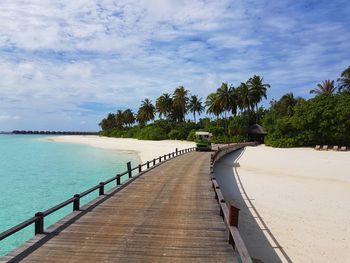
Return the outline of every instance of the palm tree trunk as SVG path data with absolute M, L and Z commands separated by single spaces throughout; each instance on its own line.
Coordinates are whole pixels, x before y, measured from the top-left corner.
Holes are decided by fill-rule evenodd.
M 225 125 L 224 130 L 226 134 L 227 128 L 227 111 L 224 112 Z

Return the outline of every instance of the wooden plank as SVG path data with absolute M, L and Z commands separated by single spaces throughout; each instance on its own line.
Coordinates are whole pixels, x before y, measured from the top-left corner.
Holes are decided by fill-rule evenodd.
M 221 202 L 221 200 L 225 200 L 223 198 L 222 192 L 219 190 L 221 189 L 216 189 L 220 207 L 223 214 L 223 219 L 233 239 L 235 244 L 235 248 L 237 251 L 240 259 L 242 263 L 253 263 L 248 251 L 243 240 L 240 235 L 238 228 L 230 225 L 229 220 L 229 210 L 227 206 L 226 202 Z
M 116 262 L 236 262 L 235 253 L 232 247 L 227 241 L 226 227 L 219 215 L 219 207 L 215 201 L 209 175 L 210 153 L 194 152 L 170 160 L 146 173 L 118 192 L 101 196 L 90 205 L 83 208 L 46 230 L 47 234 L 36 237 L 14 253 L 10 253 L 5 259 L 9 261 L 39 262 L 99 262 L 103 261 Z

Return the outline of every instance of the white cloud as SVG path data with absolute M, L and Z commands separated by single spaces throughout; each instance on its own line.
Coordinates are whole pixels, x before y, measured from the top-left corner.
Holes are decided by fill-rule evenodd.
M 0 121 L 16 120 L 20 119 L 20 116 L 16 115 L 2 114 L 0 116 Z
M 0 2 L 0 114 L 22 117 L 9 126 L 10 119 L 1 123 L 0 130 L 14 128 L 56 127 L 58 123 L 67 128 L 96 129 L 98 121 L 106 112 L 80 107 L 90 103 L 99 103 L 118 108 L 137 108 L 141 100 L 148 96 L 153 100 L 164 92 L 172 92 L 175 87 L 183 85 L 203 97 L 218 87 L 223 81 L 237 85 L 254 74 L 262 74 L 271 85 L 270 97 L 276 97 L 293 90 L 299 95 L 307 95 L 309 89 L 318 82 L 327 78 L 334 78 L 349 64 L 350 36 L 347 17 L 340 18 L 327 15 L 327 10 L 339 10 L 330 3 L 324 8 L 316 6 L 317 10 L 307 11 L 302 4 L 289 0 L 275 2 L 261 1 L 207 1 L 195 0 L 191 1 L 159 0 L 138 1 L 128 0 L 78 0 L 74 1 L 4 0 Z M 317 13 L 323 13 L 321 20 Z

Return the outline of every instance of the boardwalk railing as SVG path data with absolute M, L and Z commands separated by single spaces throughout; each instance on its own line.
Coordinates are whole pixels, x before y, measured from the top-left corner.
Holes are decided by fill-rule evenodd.
M 215 153 L 211 155 L 211 171 L 212 175 L 211 179 L 213 188 L 215 192 L 215 197 L 218 202 L 220 209 L 220 213 L 227 227 L 228 231 L 228 241 L 233 247 L 237 253 L 242 263 L 252 263 L 252 260 L 250 256 L 243 240 L 239 232 L 238 227 L 239 208 L 231 201 L 225 200 L 218 184 L 213 173 L 214 166 L 217 161 L 227 154 L 242 148 L 246 146 L 253 146 L 257 144 L 253 142 L 248 142 L 246 143 L 242 143 L 229 145 L 222 147 L 218 147 L 218 149 Z
M 71 198 L 43 212 L 38 212 L 31 218 L 1 233 L 0 234 L 0 241 L 22 230 L 30 225 L 34 224 L 34 235 L 43 234 L 45 229 L 44 218 L 49 215 L 67 206 L 68 205 L 73 204 L 73 211 L 77 211 L 80 210 L 80 199 L 85 196 L 93 192 L 98 190 L 100 196 L 105 195 L 105 186 L 113 182 L 116 184 L 113 189 L 118 188 L 129 181 L 121 182 L 121 178 L 127 175 L 129 179 L 133 177 L 132 171 L 138 170 L 138 174 L 134 175 L 135 177 L 144 173 L 163 162 L 167 160 L 189 152 L 195 151 L 195 147 L 180 150 L 176 149 L 175 151 L 159 157 L 145 163 L 132 168 L 130 162 L 127 163 L 127 171 L 119 174 L 103 182 L 101 182 L 93 187 L 79 194 L 76 194 Z

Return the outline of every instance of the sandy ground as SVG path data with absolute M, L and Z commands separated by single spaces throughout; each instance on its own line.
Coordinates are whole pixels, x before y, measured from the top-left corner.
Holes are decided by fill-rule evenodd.
M 143 163 L 158 157 L 169 153 L 175 151 L 176 148 L 181 149 L 189 148 L 195 146 L 195 143 L 192 142 L 173 140 L 153 141 L 139 140 L 136 139 L 112 138 L 96 136 L 55 136 L 48 139 L 55 142 L 86 144 L 91 146 L 105 149 L 125 151 L 132 151 L 136 152 Z
M 283 248 L 292 262 L 350 262 L 350 152 L 318 151 L 308 148 L 279 149 L 262 146 L 256 147 L 247 147 L 237 160 L 238 164 L 234 165 L 243 186 L 252 203 L 274 236 Z M 289 262 L 282 257 L 282 262 Z M 272 240 L 270 245 L 275 246 Z M 261 223 L 257 222 L 263 230 Z

